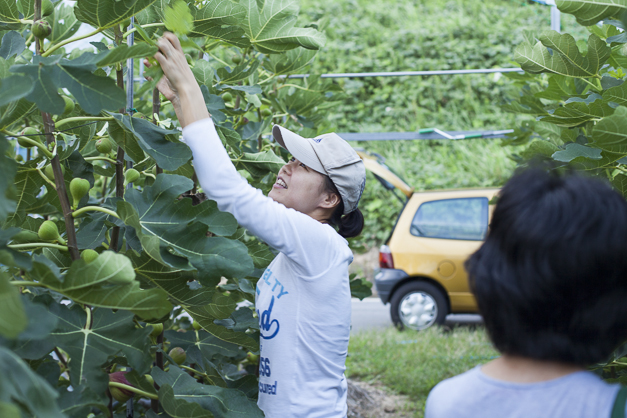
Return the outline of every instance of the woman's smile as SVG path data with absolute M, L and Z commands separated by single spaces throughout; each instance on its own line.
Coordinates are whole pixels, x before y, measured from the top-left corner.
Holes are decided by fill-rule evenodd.
M 281 188 L 286 189 L 288 188 L 287 185 L 283 179 L 279 176 L 278 176 L 276 181 L 274 185 L 273 184 L 273 188 Z

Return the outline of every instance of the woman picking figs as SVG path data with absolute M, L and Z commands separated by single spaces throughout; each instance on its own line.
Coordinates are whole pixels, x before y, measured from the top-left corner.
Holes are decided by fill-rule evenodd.
M 208 112 L 200 89 L 187 63 L 178 38 L 169 32 L 158 41 L 159 51 L 155 56 L 165 75 L 158 85 L 159 90 L 173 105 L 183 130 L 183 139 L 192 150 L 196 174 L 204 192 L 218 204 L 219 209 L 232 213 L 240 224 L 279 252 L 258 282 L 255 304 L 260 323 L 259 406 L 269 418 L 304 417 L 343 418 L 347 416 L 345 365 L 348 346 L 351 311 L 348 267 L 353 258 L 346 239 L 359 235 L 363 227 L 363 217 L 357 206 L 365 185 L 365 169 L 362 161 L 348 143 L 335 134 L 326 134 L 312 139 L 304 138 L 280 126 L 274 126 L 272 132 L 275 140 L 294 157 L 282 167 L 268 196 L 253 188 L 238 174 L 221 142 Z

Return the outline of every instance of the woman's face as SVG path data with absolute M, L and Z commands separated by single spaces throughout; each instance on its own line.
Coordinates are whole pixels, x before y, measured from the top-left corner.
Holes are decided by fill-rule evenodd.
M 287 207 L 309 215 L 319 208 L 328 209 L 328 194 L 323 191 L 323 186 L 325 179 L 323 175 L 305 165 L 293 157 L 287 164 L 282 167 L 272 188 L 268 196 Z

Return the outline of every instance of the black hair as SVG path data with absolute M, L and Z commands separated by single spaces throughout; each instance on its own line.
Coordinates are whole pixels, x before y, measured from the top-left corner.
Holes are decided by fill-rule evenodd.
M 505 185 L 500 193 L 485 243 L 466 262 L 471 286 L 490 337 L 496 348 L 503 353 L 541 360 L 556 361 L 584 366 L 607 360 L 614 349 L 627 338 L 627 201 L 605 182 L 571 173 L 559 175 L 535 168 L 517 174 Z
M 344 204 L 341 196 L 337 188 L 329 176 L 324 176 L 325 180 L 323 184 L 323 192 L 336 194 L 340 201 L 328 221 L 330 225 L 337 228 L 340 235 L 345 238 L 352 238 L 361 234 L 364 226 L 364 216 L 358 208 L 343 216 L 344 208 Z

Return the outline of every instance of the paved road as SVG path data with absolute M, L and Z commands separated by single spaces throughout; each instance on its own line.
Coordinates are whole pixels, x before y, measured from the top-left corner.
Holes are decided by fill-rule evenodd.
M 372 297 L 361 300 L 354 298 L 352 300 L 352 327 L 351 332 L 356 332 L 364 330 L 385 328 L 393 326 L 390 317 L 390 304 L 384 305 L 378 297 Z M 458 314 L 447 316 L 447 325 L 480 324 L 482 321 L 480 315 Z

